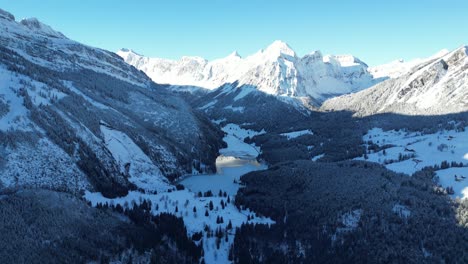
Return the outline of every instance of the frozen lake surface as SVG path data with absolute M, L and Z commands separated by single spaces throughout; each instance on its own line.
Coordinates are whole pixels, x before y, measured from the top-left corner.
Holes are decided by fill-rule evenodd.
M 258 162 L 254 158 L 251 159 L 231 157 L 219 156 L 216 162 L 217 172 L 216 174 L 194 175 L 187 177 L 180 181 L 180 183 L 193 192 L 199 193 L 199 191 L 204 192 L 210 190 L 214 193 L 218 193 L 220 190 L 225 191 L 230 195 L 235 195 L 237 192 L 240 186 L 238 182 L 241 176 L 252 171 L 267 169 L 267 166 Z

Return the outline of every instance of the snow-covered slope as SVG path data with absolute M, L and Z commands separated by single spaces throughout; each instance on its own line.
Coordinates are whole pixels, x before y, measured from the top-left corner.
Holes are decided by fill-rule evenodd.
M 143 71 L 157 83 L 176 85 L 196 86 L 208 89 L 215 89 L 227 83 L 236 83 L 240 87 L 250 86 L 267 94 L 294 97 L 311 97 L 320 102 L 331 95 L 350 93 L 369 87 L 377 82 L 367 70 L 367 65 L 358 59 L 350 55 L 338 56 L 324 56 L 318 51 L 299 57 L 285 42 L 276 41 L 265 49 L 245 58 L 240 57 L 236 51 L 224 58 L 211 61 L 198 57 L 184 57 L 177 61 L 157 58 L 148 58 L 127 49 L 123 49 L 117 52 L 126 62 Z
M 440 58 L 448 54 L 450 51 L 443 49 L 438 52 L 432 56 L 428 58 L 422 58 L 414 59 L 409 61 L 405 61 L 402 59 L 396 60 L 389 63 L 384 64 L 368 68 L 368 71 L 376 78 L 397 78 L 411 71 L 411 69 L 420 64 L 426 62 L 436 59 Z
M 372 87 L 354 94 L 345 95 L 327 100 L 322 106 L 322 110 L 349 110 L 355 112 L 359 115 L 369 115 L 386 112 L 415 115 L 426 115 L 443 114 L 463 112 L 468 110 L 468 49 L 465 45 L 440 57 L 435 57 L 430 60 L 421 63 L 415 66 L 407 73 L 397 78 L 387 80 Z
M 36 19 L 26 19 L 19 22 L 8 12 L 0 10 L 0 188 L 28 186 L 73 192 L 82 190 L 99 191 L 108 196 L 125 195 L 129 189 L 141 188 L 147 191 L 168 190 L 168 179 L 191 172 L 195 164 L 201 163 L 214 170 L 217 151 L 221 146 L 222 132 L 211 125 L 209 121 L 195 112 L 185 101 L 153 83 L 146 75 L 126 63 L 114 53 L 84 45 L 69 39 Z
M 424 134 L 420 132 L 398 131 L 393 130 L 385 131 L 379 128 L 374 128 L 370 130 L 363 136 L 363 140 L 368 153 L 363 156 L 355 159 L 358 160 L 366 160 L 383 164 L 390 170 L 397 172 L 405 173 L 410 175 L 426 167 L 435 167 L 438 178 L 439 184 L 445 188 L 451 187 L 454 191 L 451 195 L 462 198 L 468 198 L 468 181 L 466 178 L 468 175 L 468 144 L 467 140 L 468 136 L 467 127 L 458 127 L 457 129 L 451 130 L 441 130 L 436 133 Z M 376 144 L 381 148 L 377 151 L 370 151 L 369 143 Z

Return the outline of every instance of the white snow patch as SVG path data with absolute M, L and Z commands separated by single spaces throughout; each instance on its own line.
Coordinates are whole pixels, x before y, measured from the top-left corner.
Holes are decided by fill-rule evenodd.
M 151 160 L 126 134 L 103 125 L 101 125 L 101 132 L 103 133 L 106 147 L 110 151 L 120 168 L 121 172 L 130 175 L 129 181 L 135 184 L 140 188 L 151 191 L 164 191 L 171 188 L 166 178 L 162 174 L 160 170 Z
M 452 187 L 454 191 L 454 194 L 452 194 L 452 197 L 458 197 L 464 199 L 468 199 L 468 167 L 464 167 L 460 168 L 451 168 L 435 171 L 439 179 L 439 184 L 445 188 Z
M 226 121 L 228 119 L 224 118 L 222 119 L 216 120 L 212 120 L 212 122 L 218 125 L 222 124 L 221 123 Z
M 362 209 L 355 209 L 357 210 L 350 211 L 345 213 L 339 217 L 339 223 L 341 226 L 337 228 L 335 233 L 332 235 L 331 240 L 332 238 L 332 243 L 336 243 L 339 237 L 340 238 L 342 239 L 341 234 L 342 236 L 342 234 L 350 232 L 356 229 L 359 225 L 359 224 L 363 211 Z M 340 241 L 343 242 L 342 240 Z
M 291 132 L 279 134 L 286 137 L 287 137 L 288 141 L 289 140 L 305 135 L 314 135 L 314 133 L 310 130 L 305 130 L 295 131 Z
M 234 111 L 232 112 L 236 112 L 243 113 L 245 109 L 245 107 L 239 107 L 228 106 L 224 107 L 224 109 Z
M 384 131 L 379 128 L 370 129 L 367 134 L 363 136 L 363 141 L 367 143 L 370 139 L 374 144 L 381 146 L 388 145 L 395 145 L 391 147 L 378 152 L 368 154 L 368 161 L 384 164 L 387 168 L 396 172 L 406 173 L 410 175 L 426 166 L 440 165 L 442 161 L 462 163 L 468 165 L 466 158 L 468 151 L 468 127 L 463 131 L 459 132 L 452 130 L 443 130 L 433 134 L 422 134 L 419 132 L 394 131 L 396 130 Z M 399 159 L 400 154 L 412 157 L 404 160 Z M 358 160 L 365 160 L 363 156 L 355 159 Z
M 357 228 L 363 211 L 362 209 L 357 209 L 346 213 L 341 216 L 341 222 L 344 226 L 346 228 L 353 229 Z
M 311 160 L 315 162 L 316 161 L 320 159 L 326 155 L 324 154 L 319 154 L 319 155 L 312 157 Z
M 411 212 L 406 206 L 399 204 L 395 204 L 393 208 L 392 209 L 393 212 L 402 218 L 406 218 L 410 217 L 411 213 Z
M 223 140 L 227 143 L 228 147 L 219 151 L 224 156 L 231 156 L 239 158 L 253 159 L 257 157 L 260 153 L 260 149 L 256 146 L 245 143 L 244 140 L 245 138 L 267 133 L 263 130 L 259 132 L 252 130 L 242 128 L 238 125 L 230 123 L 223 127 L 222 130 L 227 133 Z
M 234 99 L 234 101 L 237 101 L 243 98 L 249 94 L 253 92 L 257 91 L 255 87 L 251 86 L 243 86 L 238 89 L 242 90 L 236 96 Z
M 217 100 L 214 100 L 201 107 L 198 108 L 201 110 L 206 110 L 214 106 L 217 102 Z

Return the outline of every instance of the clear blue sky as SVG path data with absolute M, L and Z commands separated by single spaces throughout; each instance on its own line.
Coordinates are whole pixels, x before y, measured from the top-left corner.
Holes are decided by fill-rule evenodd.
M 371 65 L 387 62 L 398 58 L 409 59 L 419 57 L 426 57 L 444 48 L 453 49 L 468 43 L 468 0 L 420 0 L 366 1 L 352 0 L 301 1 L 287 0 L 282 1 L 262 0 L 168 0 L 164 1 L 142 0 L 0 0 L 0 7 L 14 14 L 17 18 L 36 17 L 73 39 L 84 43 L 113 51 L 126 47 L 148 56 L 177 59 L 184 55 L 194 55 L 212 59 L 226 56 L 236 49 L 242 56 L 251 54 L 278 39 L 286 41 L 300 56 L 317 49 L 326 54 L 353 54 Z

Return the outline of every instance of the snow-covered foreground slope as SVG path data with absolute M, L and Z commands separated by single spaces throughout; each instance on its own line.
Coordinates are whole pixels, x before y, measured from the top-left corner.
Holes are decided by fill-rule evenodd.
M 332 56 L 334 55 L 323 56 L 318 50 L 299 58 L 294 51 L 285 43 L 280 41 L 276 41 L 267 48 L 245 58 L 241 57 L 235 52 L 225 58 L 209 61 L 199 57 L 184 57 L 177 61 L 155 58 L 144 57 L 128 49 L 123 49 L 117 52 L 125 61 L 148 74 L 155 82 L 180 86 L 195 86 L 210 89 L 215 89 L 227 83 L 237 83 L 239 87 L 249 86 L 267 94 L 292 97 L 311 97 L 318 101 L 322 100 L 332 95 L 348 93 L 369 87 L 378 82 L 367 70 L 367 65 L 358 59 L 350 55 Z
M 143 73 L 126 63 L 114 53 L 84 45 L 70 39 L 35 19 L 16 21 L 13 15 L 0 9 L 0 143 L 0 187 L 12 188 L 26 186 L 49 188 L 62 191 L 77 192 L 81 190 L 98 191 L 109 197 L 123 195 L 130 189 L 137 188 L 154 191 L 167 188 L 169 179 L 191 172 L 195 164 L 205 164 L 204 170 L 214 171 L 217 152 L 221 145 L 222 132 L 210 123 L 208 119 L 197 113 L 182 99 L 154 83 Z
M 166 186 L 167 189 L 161 188 L 157 189 L 157 194 L 151 194 L 139 192 L 130 192 L 127 196 L 113 199 L 104 198 L 100 193 L 86 192 L 84 198 L 92 202 L 93 207 L 99 203 L 118 204 L 125 208 L 134 204 L 139 204 L 145 200 L 150 200 L 152 204 L 152 213 L 156 215 L 162 213 L 171 213 L 183 219 L 190 236 L 198 232 L 203 232 L 203 245 L 205 254 L 204 259 L 206 263 L 229 263 L 228 257 L 229 251 L 234 239 L 236 227 L 240 227 L 244 223 L 273 224 L 272 220 L 257 215 L 249 210 L 238 210 L 234 203 L 235 196 L 240 186 L 239 181 L 241 175 L 253 171 L 268 168 L 254 160 L 258 155 L 260 150 L 255 147 L 243 142 L 243 138 L 263 133 L 244 129 L 234 124 L 228 124 L 222 128 L 227 133 L 224 139 L 229 145 L 220 152 L 227 156 L 220 156 L 217 160 L 217 173 L 206 175 L 194 175 L 187 177 L 180 181 L 187 189 L 181 190 L 176 190 L 172 187 L 163 184 L 158 186 Z M 145 169 L 148 165 L 147 158 L 126 136 L 103 125 L 101 128 L 106 136 L 106 144 L 116 158 L 121 166 L 125 164 L 128 159 L 141 161 L 136 166 L 145 172 L 144 176 L 150 176 L 151 171 Z M 228 235 L 221 238 L 219 248 L 217 244 L 217 237 L 209 234 L 219 229 L 226 231 Z M 135 175 L 130 167 L 130 175 L 137 178 L 135 183 L 140 187 L 142 175 Z M 197 195 L 201 192 L 203 194 L 210 191 L 215 195 L 206 197 Z M 157 181 L 158 177 L 147 177 L 148 182 Z M 224 220 L 219 224 L 219 216 Z M 210 210 L 210 203 L 214 206 Z M 230 222 L 232 227 L 227 228 Z
M 369 153 L 363 157 L 355 158 L 358 160 L 365 160 L 382 164 L 392 171 L 410 174 L 410 175 L 428 166 L 436 166 L 436 173 L 439 177 L 439 182 L 444 188 L 451 187 L 455 190 L 454 196 L 467 198 L 468 184 L 468 126 L 462 131 L 446 130 L 433 134 L 422 134 L 418 132 L 392 131 L 383 131 L 379 128 L 375 128 L 369 131 L 363 138 Z M 374 147 L 371 148 L 374 144 L 380 147 L 375 152 Z
M 378 113 L 394 113 L 414 115 L 433 115 L 464 112 L 468 110 L 468 48 L 464 46 L 451 52 L 439 57 L 435 57 L 429 60 L 416 65 L 407 73 L 397 78 L 388 80 L 380 83 L 370 88 L 353 94 L 345 95 L 327 100 L 320 109 L 327 111 L 340 110 L 349 110 L 361 116 L 372 115 Z
M 125 208 L 132 205 L 134 203 L 139 204 L 144 200 L 150 200 L 153 206 L 152 213 L 156 215 L 164 212 L 174 214 L 183 219 L 188 231 L 189 235 L 199 232 L 203 232 L 203 245 L 205 254 L 204 258 L 206 263 L 229 263 L 228 258 L 228 251 L 233 242 L 235 234 L 235 228 L 247 222 L 262 224 L 274 224 L 272 220 L 262 217 L 256 217 L 254 213 L 248 210 L 239 211 L 233 203 L 233 197 L 230 197 L 230 203 L 227 202 L 228 198 L 223 196 L 203 197 L 199 197 L 194 193 L 187 190 L 166 192 L 155 194 L 145 194 L 138 192 L 130 192 L 127 196 L 119 198 L 111 199 L 104 198 L 100 193 L 93 193 L 87 192 L 84 197 L 95 206 L 99 203 L 103 204 L 108 203 L 119 204 Z M 216 245 L 216 237 L 213 235 L 207 236 L 207 228 L 213 233 L 219 228 L 225 231 L 230 221 L 233 229 L 227 230 L 228 236 L 228 242 L 224 236 L 221 238 L 219 250 Z M 223 223 L 217 223 L 217 217 L 223 217 Z M 213 210 L 208 209 L 211 202 L 213 205 Z M 224 209 L 221 204 L 222 200 L 225 205 Z M 248 220 L 248 216 L 254 219 Z

